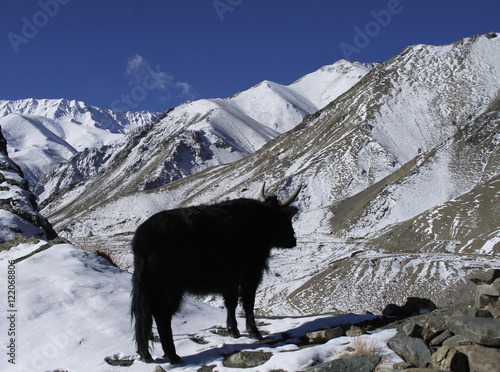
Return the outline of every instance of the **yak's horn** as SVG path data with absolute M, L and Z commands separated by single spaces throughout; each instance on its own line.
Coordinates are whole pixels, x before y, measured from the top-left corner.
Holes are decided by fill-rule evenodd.
M 264 202 L 266 198 L 265 197 L 265 182 L 264 182 L 261 188 L 259 196 L 259 200 L 263 202 Z
M 285 206 L 289 206 L 295 199 L 298 195 L 302 187 L 302 185 L 300 185 L 296 191 L 290 196 L 281 202 L 282 205 Z

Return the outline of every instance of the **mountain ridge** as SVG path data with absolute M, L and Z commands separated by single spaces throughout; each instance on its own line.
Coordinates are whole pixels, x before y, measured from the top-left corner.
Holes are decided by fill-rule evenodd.
M 36 182 L 48 172 L 77 153 L 87 148 L 97 147 L 108 145 L 122 137 L 131 130 L 146 123 L 156 120 L 159 114 L 151 112 L 124 112 L 108 109 L 100 109 L 80 101 L 61 99 L 24 99 L 22 100 L 0 100 L 0 125 L 9 144 L 12 159 L 22 168 L 32 188 L 35 186 Z
M 103 183 L 109 187 L 98 192 L 103 198 L 103 192 L 109 197 L 134 190 L 148 190 L 196 173 L 206 168 L 229 163 L 243 158 L 253 153 L 273 139 L 286 132 L 292 127 L 300 123 L 303 117 L 317 110 L 316 106 L 308 99 L 293 92 L 291 86 L 282 86 L 276 83 L 263 82 L 228 99 L 204 99 L 192 102 L 187 102 L 165 113 L 157 122 L 129 134 L 126 139 L 101 152 L 97 151 L 92 155 L 107 161 L 100 163 L 80 154 L 45 177 L 37 186 L 35 192 L 41 201 L 41 205 L 54 204 L 50 195 L 61 195 L 68 191 L 63 202 L 70 205 L 88 186 L 72 175 L 73 164 L 78 163 L 84 168 L 86 160 L 99 168 L 91 182 Z M 319 69 L 321 77 L 329 76 L 329 80 L 323 81 L 320 92 L 335 85 L 337 94 L 354 84 L 369 71 L 369 66 L 340 61 L 330 67 L 329 73 Z M 317 78 L 314 72 L 301 78 L 302 85 Z M 294 97 L 293 102 L 283 98 L 283 92 Z M 344 85 L 336 87 L 340 81 Z M 82 168 L 81 173 L 88 172 Z M 299 102 L 305 106 L 299 107 Z
M 97 127 L 112 133 L 125 133 L 134 128 L 155 120 L 157 114 L 150 111 L 123 111 L 111 109 L 103 109 L 89 105 L 81 101 L 62 98 L 56 99 L 44 99 L 26 98 L 28 99 L 6 100 L 0 100 L 0 117 L 6 116 L 11 113 L 20 113 L 28 115 L 36 115 L 52 119 L 63 119 L 66 121 L 77 123 L 87 126 Z

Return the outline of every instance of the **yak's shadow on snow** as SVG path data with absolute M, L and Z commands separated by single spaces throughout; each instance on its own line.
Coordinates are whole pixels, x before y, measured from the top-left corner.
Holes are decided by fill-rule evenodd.
M 307 344 L 305 337 L 306 333 L 309 332 L 341 326 L 361 323 L 367 321 L 373 321 L 381 316 L 349 314 L 344 315 L 338 315 L 315 317 L 309 321 L 304 322 L 304 318 L 288 318 L 269 320 L 273 322 L 282 322 L 284 326 L 282 331 L 276 332 L 265 336 L 263 340 L 252 343 L 238 343 L 237 339 L 227 336 L 223 338 L 228 341 L 217 347 L 211 347 L 207 344 L 207 349 L 191 355 L 181 355 L 182 360 L 181 367 L 192 366 L 207 365 L 226 356 L 237 352 L 250 351 L 266 347 L 271 348 L 275 348 L 290 344 L 303 345 Z M 170 361 L 166 358 L 157 358 L 151 363 L 160 364 L 165 364 Z M 219 334 L 220 328 L 213 328 L 211 333 Z M 196 335 L 189 335 L 189 338 L 195 342 Z M 242 333 L 242 338 L 248 338 L 248 334 Z M 258 319 L 262 322 L 266 322 L 269 326 L 266 319 Z M 265 325 L 260 327 L 265 333 Z M 156 347 L 162 347 L 158 343 Z M 290 328 L 294 323 L 297 325 Z

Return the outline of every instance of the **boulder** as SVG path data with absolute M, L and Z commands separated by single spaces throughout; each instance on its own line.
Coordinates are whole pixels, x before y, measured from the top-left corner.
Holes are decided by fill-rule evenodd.
M 158 364 L 157 367 L 156 365 L 152 371 L 153 372 L 166 372 L 166 370 L 160 366 Z
M 211 372 L 215 370 L 216 366 L 217 365 L 205 365 L 199 368 L 198 368 L 196 372 Z
M 483 309 L 487 307 L 496 302 L 498 298 L 496 297 L 491 296 L 482 294 L 477 294 L 476 297 L 476 308 L 479 309 Z
M 406 370 L 406 369 L 414 367 L 415 366 L 411 363 L 407 362 L 401 362 L 393 364 L 393 370 Z
M 492 318 L 493 316 L 489 310 L 488 311 L 489 306 L 486 306 L 488 307 L 478 309 L 476 307 L 468 309 L 467 310 L 464 314 L 460 314 L 466 316 L 473 317 Z
M 484 271 L 485 270 L 480 270 L 473 273 L 466 277 L 470 280 L 476 284 L 482 285 L 483 284 L 492 284 L 496 279 L 500 278 L 500 269 L 491 269 Z
M 464 337 L 458 335 L 454 335 L 443 342 L 442 346 L 449 346 L 455 348 L 459 346 L 463 346 L 472 345 L 473 343 L 469 340 Z
M 445 322 L 441 319 L 437 318 L 430 318 L 425 325 L 423 330 L 422 333 L 422 338 L 427 342 L 429 342 L 436 337 L 442 333 L 447 329 L 446 326 Z
M 469 345 L 465 346 L 458 346 L 456 349 L 466 355 L 468 359 L 470 371 L 479 372 L 500 372 L 500 349 L 499 349 L 477 345 Z
M 500 319 L 486 318 L 458 317 L 451 317 L 446 320 L 446 324 L 451 332 L 464 337 L 476 343 L 487 346 L 493 346 L 500 347 Z
M 422 368 L 428 368 L 431 364 L 431 351 L 427 344 L 422 339 L 418 338 L 412 338 L 399 334 L 394 337 L 388 342 L 388 346 L 394 351 L 402 358 L 406 361 L 411 363 L 417 367 Z
M 423 327 L 420 325 L 414 322 L 407 322 L 402 328 L 402 333 L 407 336 L 410 337 L 417 337 L 421 338 L 422 336 Z
M 448 331 L 450 330 L 445 330 L 444 332 L 434 338 L 429 342 L 430 346 L 441 346 L 443 343 L 445 341 L 453 336 L 452 332 Z
M 382 355 L 364 354 L 358 354 L 343 358 L 334 360 L 320 364 L 305 370 L 309 372 L 335 372 L 346 371 L 369 372 L 373 372 L 377 367 L 380 363 L 382 359 Z
M 497 319 L 500 318 L 500 301 L 497 301 L 496 303 L 488 305 L 486 308 L 490 313 L 493 317 Z
M 462 353 L 455 349 L 448 346 L 442 346 L 432 355 L 431 360 L 434 367 L 438 369 L 446 371 L 461 372 L 468 372 L 468 361 L 466 356 Z
M 273 354 L 269 352 L 257 351 L 240 351 L 228 355 L 224 358 L 223 365 L 230 368 L 249 368 L 256 367 L 265 363 L 271 358 Z
M 492 284 L 492 286 L 496 288 L 498 292 L 499 291 L 500 293 L 500 278 L 497 278 Z
M 350 329 L 345 332 L 346 336 L 351 337 L 357 337 L 361 336 L 366 332 L 361 328 L 353 325 Z
M 326 330 L 310 332 L 306 333 L 306 336 L 311 344 L 320 344 L 325 343 L 330 340 L 330 339 L 339 337 L 344 336 L 344 331 L 341 327 L 337 327 L 335 328 Z
M 494 296 L 496 297 L 500 296 L 499 290 L 496 285 L 490 284 L 492 285 L 478 285 L 476 288 L 476 293 L 482 295 Z

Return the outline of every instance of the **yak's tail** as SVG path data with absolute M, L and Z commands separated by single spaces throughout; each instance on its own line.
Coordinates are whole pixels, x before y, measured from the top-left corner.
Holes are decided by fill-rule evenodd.
M 135 338 L 137 347 L 137 351 L 143 360 L 151 360 L 151 356 L 148 345 L 150 336 L 152 331 L 152 325 L 153 321 L 149 295 L 149 290 L 145 276 L 146 263 L 145 258 L 136 254 L 134 258 L 134 272 L 132 278 L 132 293 L 131 314 L 132 318 L 135 318 Z

